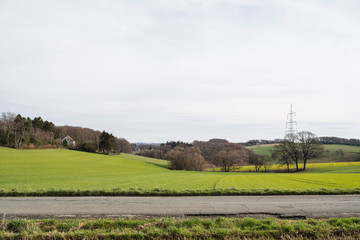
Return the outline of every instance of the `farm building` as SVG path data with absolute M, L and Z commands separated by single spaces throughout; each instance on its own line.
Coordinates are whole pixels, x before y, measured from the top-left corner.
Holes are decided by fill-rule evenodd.
M 70 147 L 71 146 L 75 146 L 76 143 L 75 142 L 70 136 L 66 136 L 60 140 L 62 140 L 62 142 L 66 141 L 67 145 Z

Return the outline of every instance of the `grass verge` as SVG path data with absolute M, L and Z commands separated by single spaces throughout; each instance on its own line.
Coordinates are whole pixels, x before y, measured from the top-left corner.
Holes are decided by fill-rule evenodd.
M 128 219 L 99 219 L 95 220 L 83 219 L 59 220 L 54 219 L 32 220 L 17 219 L 9 220 L 3 220 L 0 224 L 0 239 L 360 239 L 360 218 L 328 219 L 287 220 L 275 219 L 263 219 L 259 220 L 251 218 L 220 218 L 162 218 Z
M 226 189 L 219 188 L 213 189 L 180 190 L 164 189 L 160 188 L 152 189 L 153 190 L 139 188 L 135 189 L 122 190 L 117 188 L 118 189 L 83 190 L 63 189 L 57 190 L 55 189 L 30 191 L 32 190 L 19 190 L 15 189 L 9 190 L 0 190 L 0 197 L 31 197 L 70 196 L 207 196 L 230 195 L 307 195 L 328 195 L 351 194 L 360 194 L 360 188 L 348 189 L 328 189 L 324 188 L 316 189 L 294 190 L 268 189 L 238 189 L 234 188 Z

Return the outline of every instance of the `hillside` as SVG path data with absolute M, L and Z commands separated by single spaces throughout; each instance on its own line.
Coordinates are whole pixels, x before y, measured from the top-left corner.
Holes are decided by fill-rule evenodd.
M 339 145 L 337 144 L 324 144 L 324 156 L 320 158 L 310 160 L 310 162 L 353 162 L 360 161 L 360 146 Z M 245 147 L 253 151 L 258 154 L 263 155 L 271 156 L 271 152 L 276 144 L 267 144 L 263 145 L 258 145 L 247 147 Z
M 116 137 L 104 130 L 102 132 L 88 128 L 69 126 L 57 126 L 52 122 L 44 120 L 40 117 L 36 117 L 32 119 L 28 117 L 24 117 L 19 114 L 9 112 L 7 113 L 2 113 L 0 119 L 0 146 L 9 147 L 20 149 L 40 149 L 68 147 L 88 152 L 117 152 L 130 153 L 132 152 L 132 148 L 130 144 L 126 139 Z M 110 141 L 106 139 L 110 137 Z
M 119 188 L 124 189 L 151 189 L 160 188 L 173 190 L 220 189 L 226 188 L 255 190 L 260 189 L 298 190 L 331 189 L 355 189 L 359 187 L 360 177 L 360 163 L 338 167 L 335 165 L 316 168 L 309 167 L 309 171 L 298 173 L 234 173 L 210 172 L 173 171 L 166 168 L 168 162 L 166 161 L 125 154 L 110 156 L 62 149 L 40 150 L 19 150 L 7 148 L 0 148 L 0 190 L 8 191 L 12 189 L 32 191 L 53 189 L 57 190 L 76 189 L 94 190 Z

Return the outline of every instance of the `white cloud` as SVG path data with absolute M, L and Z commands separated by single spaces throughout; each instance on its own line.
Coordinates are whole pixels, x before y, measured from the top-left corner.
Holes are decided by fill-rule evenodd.
M 157 0 L 153 1 L 64 1 L 60 2 L 38 1 L 0 1 L 0 110 L 18 112 L 32 116 L 40 115 L 59 124 L 81 125 L 111 131 L 132 141 L 163 141 L 175 139 L 190 141 L 214 136 L 228 138 L 234 141 L 243 141 L 252 138 L 271 138 L 282 137 L 289 104 L 293 103 L 299 115 L 299 122 L 306 122 L 306 128 L 317 130 L 317 123 L 328 122 L 344 123 L 344 126 L 357 126 L 360 113 L 357 106 L 360 73 L 357 66 L 360 59 L 358 3 L 354 1 L 292 1 L 286 0 L 171 1 Z M 321 134 L 359 138 L 360 132 L 329 127 L 321 129 Z

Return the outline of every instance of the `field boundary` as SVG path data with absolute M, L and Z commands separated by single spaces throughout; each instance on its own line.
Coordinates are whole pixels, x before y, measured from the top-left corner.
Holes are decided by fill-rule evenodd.
M 150 190 L 138 188 L 139 189 L 130 189 L 126 190 L 120 189 L 87 190 L 58 189 L 42 190 L 31 191 L 29 190 L 22 191 L 14 189 L 10 190 L 0 190 L 0 197 L 53 197 L 60 196 L 58 197 L 77 196 L 232 196 L 230 195 L 239 196 L 252 196 L 257 195 L 261 196 L 268 195 L 331 195 L 354 194 L 360 194 L 360 188 L 346 189 L 328 189 L 324 188 L 316 189 L 294 190 L 264 189 L 238 189 L 234 188 L 226 189 L 221 188 L 217 189 L 206 189 L 184 190 L 175 190 L 158 188 Z

